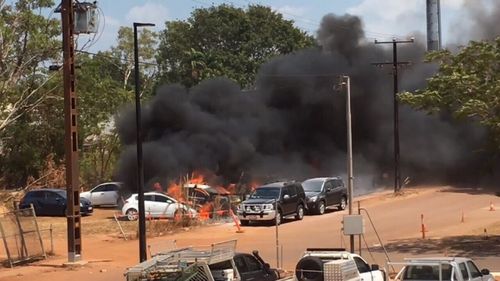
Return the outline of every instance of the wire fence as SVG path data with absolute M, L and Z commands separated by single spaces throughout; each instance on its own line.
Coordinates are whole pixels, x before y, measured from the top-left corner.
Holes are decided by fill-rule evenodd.
M 17 264 L 46 258 L 46 254 L 41 233 L 37 223 L 36 215 L 32 206 L 31 208 L 17 210 L 0 214 L 0 232 L 4 246 L 4 252 L 0 257 L 5 264 L 11 267 Z M 52 232 L 50 231 L 50 237 Z

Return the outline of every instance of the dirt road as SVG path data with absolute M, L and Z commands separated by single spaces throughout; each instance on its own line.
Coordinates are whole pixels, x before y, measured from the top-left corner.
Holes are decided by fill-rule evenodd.
M 500 208 L 500 197 L 480 191 L 443 188 L 422 188 L 407 191 L 403 196 L 395 196 L 388 192 L 361 198 L 361 207 L 368 211 L 392 259 L 400 260 L 404 257 L 427 255 L 466 255 L 476 259 L 481 267 L 487 267 L 493 271 L 500 271 L 500 210 L 489 211 L 490 201 Z M 121 281 L 126 267 L 136 264 L 138 259 L 138 240 L 128 241 L 121 240 L 114 235 L 89 234 L 83 237 L 84 260 L 90 262 L 81 268 L 73 269 L 62 268 L 61 264 L 65 261 L 66 243 L 64 236 L 59 236 L 55 246 L 57 256 L 30 266 L 19 267 L 14 269 L 0 268 L 0 281 L 17 280 L 60 281 L 64 280 Z M 293 269 L 301 254 L 308 247 L 346 247 L 347 237 L 341 235 L 342 216 L 348 211 L 336 212 L 331 211 L 322 216 L 306 216 L 303 221 L 288 221 L 279 227 L 279 241 L 283 248 L 283 268 Z M 216 242 L 231 239 L 238 239 L 238 251 L 249 251 L 258 249 L 263 257 L 272 265 L 276 265 L 275 226 L 257 225 L 244 228 L 245 233 L 236 233 L 233 223 L 212 226 L 195 228 L 188 231 L 148 240 L 153 252 L 170 246 L 170 241 L 176 240 L 178 246 L 195 245 L 206 245 Z M 363 255 L 369 262 L 383 265 L 385 261 L 384 255 L 372 227 L 365 218 L 366 233 L 362 248 Z M 426 240 L 421 240 L 421 213 L 427 229 Z M 461 221 L 463 210 L 464 222 Z M 488 236 L 484 236 L 485 228 Z M 368 253 L 366 245 L 371 249 Z M 88 223 L 85 227 L 92 227 Z

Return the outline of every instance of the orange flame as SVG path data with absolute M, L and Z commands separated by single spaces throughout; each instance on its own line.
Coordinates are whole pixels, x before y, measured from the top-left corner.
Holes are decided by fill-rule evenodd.
M 204 176 L 201 174 L 197 172 L 193 172 L 192 178 L 188 180 L 187 184 L 188 183 L 193 184 L 204 184 L 205 182 Z
M 180 202 L 186 202 L 186 200 L 182 191 L 182 188 L 178 184 L 174 182 L 170 182 L 170 183 L 167 190 L 167 195 L 168 195 L 173 198 Z
M 212 204 L 208 203 L 206 203 L 200 208 L 199 213 L 199 219 L 202 220 L 208 220 L 210 217 L 210 213 L 212 212 L 213 208 Z

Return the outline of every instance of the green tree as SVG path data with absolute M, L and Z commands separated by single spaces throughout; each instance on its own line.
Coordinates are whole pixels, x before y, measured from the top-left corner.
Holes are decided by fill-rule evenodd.
M 436 62 L 439 66 L 439 70 L 433 77 L 429 79 L 427 87 L 414 93 L 403 93 L 399 95 L 400 100 L 419 110 L 424 110 L 430 113 L 445 112 L 450 112 L 457 118 L 466 118 L 476 121 L 489 130 L 492 143 L 496 151 L 500 153 L 500 37 L 492 42 L 472 42 L 458 53 L 454 54 L 447 50 L 429 53 L 427 57 L 427 62 Z
M 139 60 L 141 63 L 141 69 L 142 77 L 141 84 L 143 89 L 149 90 L 157 71 L 157 67 L 154 61 L 158 43 L 158 34 L 147 29 L 141 29 L 138 34 Z M 130 83 L 132 73 L 134 69 L 134 38 L 133 29 L 129 27 L 125 27 L 121 26 L 118 33 L 117 45 L 111 48 L 111 54 L 122 61 L 120 72 L 122 75 L 121 79 L 123 80 L 123 89 L 129 89 L 130 84 L 134 85 L 134 83 Z
M 181 83 L 186 86 L 192 86 L 205 79 L 217 76 L 225 76 L 236 81 L 243 87 L 247 88 L 253 85 L 258 68 L 271 57 L 309 47 L 315 44 L 313 38 L 294 26 L 292 21 L 283 19 L 282 15 L 274 11 L 270 8 L 258 5 L 251 5 L 246 10 L 226 5 L 221 5 L 215 7 L 196 9 L 186 21 L 174 21 L 166 22 L 166 28 L 160 36 L 159 54 L 157 58 L 159 66 L 159 83 Z
M 45 68 L 44 62 L 55 59 L 59 56 L 60 44 L 58 37 L 60 33 L 59 21 L 55 19 L 49 19 L 42 15 L 42 10 L 53 6 L 53 1 L 47 0 L 20 0 L 11 5 L 5 4 L 5 1 L 0 0 L 0 141 L 4 138 L 5 129 L 28 112 L 33 110 L 51 96 L 51 92 L 42 92 L 41 88 L 47 90 L 44 86 L 56 74 L 48 74 Z

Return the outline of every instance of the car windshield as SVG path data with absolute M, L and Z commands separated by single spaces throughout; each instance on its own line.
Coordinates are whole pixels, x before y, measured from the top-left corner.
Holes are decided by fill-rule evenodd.
M 305 192 L 321 192 L 323 183 L 323 180 L 307 180 L 302 183 L 302 187 L 303 186 Z
M 250 195 L 250 199 L 270 198 L 278 198 L 280 195 L 280 188 L 278 187 L 260 187 L 262 188 L 258 188 Z

